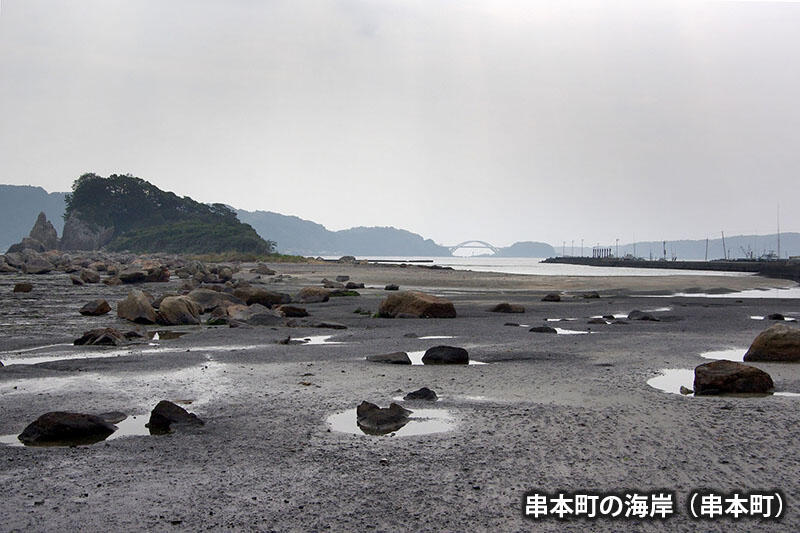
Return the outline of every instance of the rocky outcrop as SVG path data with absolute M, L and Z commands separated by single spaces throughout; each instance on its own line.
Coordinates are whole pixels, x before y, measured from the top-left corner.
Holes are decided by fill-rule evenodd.
M 103 299 L 96 299 L 84 305 L 79 311 L 80 315 L 91 316 L 98 316 L 103 315 L 111 311 L 111 308 L 107 301 Z
M 56 229 L 47 219 L 44 212 L 40 212 L 34 225 L 30 232 L 29 237 L 38 241 L 43 245 L 45 250 L 55 250 L 59 249 L 59 241 Z
M 370 355 L 366 357 L 367 361 L 391 364 L 411 365 L 412 363 L 407 353 L 402 351 L 390 353 Z
M 117 346 L 127 344 L 127 339 L 123 333 L 113 328 L 98 328 L 86 332 L 72 343 L 75 345 L 90 345 Z
M 272 326 L 281 324 L 283 322 L 282 317 L 265 306 L 258 304 L 254 304 L 250 306 L 240 305 L 230 305 L 227 309 L 229 320 L 256 326 Z
M 305 308 L 296 306 L 288 305 L 282 305 L 277 308 L 277 312 L 285 317 L 296 318 L 301 318 L 309 316 L 309 314 Z
M 718 360 L 695 367 L 694 390 L 695 395 L 714 395 L 730 393 L 765 393 L 771 391 L 774 386 L 773 379 L 765 372 L 755 367 L 732 361 Z
M 102 418 L 94 415 L 66 412 L 49 412 L 39 417 L 25 428 L 18 438 L 24 444 L 33 446 L 89 444 L 103 440 L 113 433 L 117 428 Z
M 378 312 L 379 316 L 386 318 L 395 318 L 399 316 L 422 318 L 456 318 L 456 311 L 451 301 L 421 292 L 409 291 L 391 295 L 384 299 L 381 303 Z
M 408 423 L 409 416 L 413 412 L 406 409 L 395 403 L 391 403 L 388 408 L 381 408 L 375 404 L 363 400 L 356 410 L 357 425 L 366 433 L 373 434 L 386 434 L 398 430 Z
M 237 298 L 245 302 L 247 305 L 258 304 L 269 307 L 290 303 L 292 298 L 287 294 L 279 293 L 256 287 L 244 287 L 235 289 L 233 295 Z
M 37 240 L 29 237 L 24 237 L 22 241 L 13 245 L 8 248 L 7 253 L 17 253 L 22 252 L 25 250 L 32 250 L 40 253 L 46 251 L 44 244 Z
M 28 274 L 45 274 L 51 272 L 54 268 L 52 263 L 40 256 L 36 255 L 32 255 L 26 258 L 23 268 L 23 271 Z
M 88 224 L 81 219 L 79 213 L 73 213 L 66 219 L 60 246 L 61 250 L 98 250 L 110 242 L 114 234 L 114 228 L 98 227 Z
M 200 323 L 200 316 L 202 313 L 202 307 L 193 300 L 185 296 L 167 296 L 159 304 L 156 321 L 160 324 L 165 325 L 196 325 Z
M 500 303 L 490 308 L 488 312 L 503 313 L 524 313 L 525 311 L 524 306 L 517 304 L 512 304 L 506 302 Z
M 204 425 L 204 421 L 192 413 L 187 412 L 186 410 L 172 402 L 165 400 L 161 400 L 152 411 L 147 426 L 151 433 L 165 433 L 171 431 L 173 425 L 180 426 L 200 426 Z
M 423 387 L 415 391 L 410 392 L 404 396 L 404 400 L 409 401 L 419 400 L 422 401 L 436 401 L 438 398 L 437 394 L 432 390 L 426 387 Z
M 757 336 L 744 356 L 744 361 L 765 361 L 788 362 L 800 362 L 800 328 L 788 326 L 784 324 L 776 324 L 763 331 Z
M 422 358 L 423 364 L 428 365 L 457 364 L 469 364 L 469 354 L 464 348 L 448 346 L 435 346 L 426 351 Z
M 203 312 L 207 312 L 219 307 L 225 308 L 231 305 L 242 305 L 246 303 L 239 298 L 231 294 L 202 288 L 191 290 L 187 296 L 202 307 Z
M 122 318 L 138 323 L 147 324 L 152 324 L 156 322 L 157 318 L 155 310 L 152 306 L 151 301 L 143 291 L 139 290 L 132 290 L 125 299 L 117 304 L 117 315 Z
M 318 287 L 304 287 L 299 292 L 296 298 L 300 303 L 316 303 L 327 302 L 330 297 L 330 290 Z

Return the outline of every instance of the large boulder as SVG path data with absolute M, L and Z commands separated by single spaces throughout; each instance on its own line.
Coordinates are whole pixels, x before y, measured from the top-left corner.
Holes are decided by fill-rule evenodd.
M 122 318 L 138 323 L 147 324 L 152 324 L 156 322 L 157 318 L 156 313 L 152 305 L 151 301 L 143 291 L 139 290 L 131 290 L 127 297 L 117 304 L 117 315 Z
M 512 304 L 505 302 L 497 304 L 489 309 L 489 312 L 502 313 L 524 313 L 525 311 L 524 306 L 517 304 Z
M 365 433 L 374 434 L 386 434 L 400 429 L 408 422 L 409 416 L 412 412 L 395 403 L 391 403 L 388 408 L 381 408 L 375 404 L 363 400 L 356 410 L 357 424 Z
M 167 296 L 160 302 L 157 314 L 157 323 L 164 325 L 196 325 L 200 323 L 199 317 L 202 313 L 202 307 L 193 300 L 185 296 Z
M 87 414 L 66 412 L 49 412 L 39 417 L 25 428 L 17 438 L 26 445 L 37 445 L 41 446 L 56 445 L 67 445 L 90 444 L 104 440 L 118 428 L 99 416 Z
M 254 304 L 250 306 L 240 305 L 232 305 L 227 308 L 228 316 L 231 321 L 244 323 L 257 326 L 272 326 L 282 324 L 284 318 L 261 304 Z
M 330 290 L 318 287 L 304 287 L 299 292 L 296 299 L 302 303 L 314 303 L 327 302 L 330 297 Z
M 428 365 L 457 364 L 469 364 L 469 354 L 464 348 L 448 346 L 435 346 L 426 351 L 422 358 L 423 364 Z
M 82 269 L 80 272 L 80 279 L 85 283 L 89 283 L 91 284 L 100 282 L 100 277 L 99 273 L 93 270 L 87 269 Z
M 156 261 L 146 260 L 134 262 L 118 273 L 117 277 L 124 283 L 161 282 L 168 282 L 170 278 L 170 272 L 168 267 Z
M 411 360 L 406 352 L 399 351 L 391 353 L 370 355 L 366 357 L 367 361 L 391 364 L 410 365 L 412 364 Z
M 9 264 L 4 256 L 0 256 L 0 273 L 15 273 L 20 270 Z
M 193 289 L 187 296 L 202 307 L 204 313 L 219 307 L 225 308 L 231 305 L 241 305 L 245 303 L 243 300 L 231 294 L 203 288 Z
M 757 368 L 733 361 L 719 360 L 700 365 L 695 368 L 694 389 L 695 395 L 711 395 L 731 393 L 766 393 L 773 389 L 774 385 L 772 378 L 765 372 Z
M 149 421 L 146 425 L 149 429 L 151 433 L 163 433 L 168 432 L 172 429 L 172 425 L 185 426 L 200 426 L 204 425 L 204 421 L 192 413 L 187 412 L 186 410 L 172 402 L 165 400 L 161 400 L 151 412 Z
M 22 270 L 28 274 L 45 274 L 50 272 L 54 269 L 52 263 L 41 257 L 37 256 L 32 256 L 27 259 Z
M 127 339 L 123 333 L 113 328 L 98 328 L 86 332 L 72 343 L 75 345 L 89 345 L 112 346 L 117 346 L 127 344 Z
M 661 320 L 649 312 L 645 312 L 638 310 L 632 310 L 627 317 L 629 320 L 652 321 L 657 322 Z
M 237 298 L 245 302 L 247 305 L 258 304 L 269 307 L 290 303 L 292 298 L 287 294 L 279 293 L 256 287 L 243 287 L 235 289 L 233 295 Z
M 42 252 L 46 251 L 46 247 L 39 240 L 28 237 L 24 237 L 21 242 L 13 245 L 8 248 L 7 253 L 22 252 L 26 250 L 31 250 L 37 252 Z
M 103 315 L 111 311 L 111 308 L 107 301 L 103 299 L 96 299 L 84 305 L 79 311 L 80 315 L 91 316 L 98 316 Z
M 29 237 L 42 243 L 46 251 L 47 250 L 55 250 L 59 248 L 59 241 L 56 229 L 47 219 L 45 213 L 40 212 L 34 225 L 30 232 Z
M 282 305 L 277 308 L 277 310 L 280 314 L 285 317 L 296 318 L 300 318 L 309 316 L 309 314 L 305 308 L 297 306 L 289 305 Z
M 408 291 L 390 295 L 381 302 L 378 312 L 379 316 L 389 318 L 394 318 L 400 315 L 404 316 L 420 318 L 456 318 L 456 311 L 451 301 L 421 292 Z
M 20 283 L 16 283 L 13 288 L 13 293 L 30 293 L 33 289 L 33 284 L 25 282 Z
M 425 401 L 436 401 L 438 398 L 437 394 L 432 390 L 426 387 L 422 387 L 405 395 L 403 400 L 410 401 L 420 400 Z
M 744 361 L 766 361 L 789 362 L 796 362 L 800 361 L 800 328 L 788 326 L 784 324 L 776 324 L 763 331 L 757 336 L 744 356 Z

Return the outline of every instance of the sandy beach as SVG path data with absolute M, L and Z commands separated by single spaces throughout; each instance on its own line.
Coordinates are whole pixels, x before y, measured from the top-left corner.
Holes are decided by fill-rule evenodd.
M 700 353 L 728 349 L 745 350 L 770 321 L 750 318 L 777 313 L 800 319 L 799 299 L 663 297 L 668 293 L 797 287 L 794 282 L 751 276 L 550 277 L 354 264 L 273 264 L 282 278 L 249 279 L 286 294 L 343 274 L 366 285 L 357 295 L 306 305 L 310 320 L 270 327 L 148 326 L 149 330 L 187 332 L 182 337 L 123 347 L 96 348 L 67 345 L 84 331 L 98 326 L 133 327 L 113 314 L 91 318 L 76 313 L 84 302 L 102 295 L 114 306 L 131 287 L 71 286 L 65 276 L 0 275 L 4 335 L 0 339 L 0 435 L 13 436 L 42 413 L 59 410 L 93 413 L 120 411 L 143 420 L 160 399 L 176 401 L 205 420 L 205 426 L 161 436 L 140 435 L 116 438 L 90 446 L 37 448 L 0 445 L 0 528 L 4 531 L 107 530 L 412 531 L 789 531 L 800 529 L 797 468 L 798 396 L 696 397 L 665 392 L 646 384 L 665 369 L 691 369 L 707 361 Z M 661 491 L 675 493 L 675 513 L 667 520 L 524 519 L 523 498 L 527 492 L 639 493 Z M 445 431 L 421 435 L 377 436 L 339 431 L 327 421 L 366 400 L 384 407 L 423 385 L 437 391 L 439 402 L 399 402 L 409 409 L 440 409 L 450 422 Z M 723 494 L 781 490 L 787 507 L 781 521 L 727 518 L 699 523 L 690 519 L 685 500 L 695 489 L 713 489 Z M 453 319 L 374 319 L 387 282 L 451 299 L 459 315 Z M 366 362 L 365 356 L 399 351 L 418 352 L 439 344 L 463 347 L 480 366 L 403 366 Z M 800 365 L 754 362 L 773 377 L 776 391 L 800 393 Z M 627 314 L 635 309 L 651 312 L 661 321 L 629 321 L 625 324 L 589 324 L 590 317 Z M 502 301 L 524 305 L 524 314 L 490 313 L 487 308 Z M 25 295 L 11 294 L 12 284 L 26 280 L 46 289 Z M 155 295 L 178 290 L 181 280 L 143 285 Z M 566 334 L 532 333 L 529 326 L 560 327 Z M 311 327 L 315 321 L 334 321 L 347 326 L 340 330 Z M 541 302 L 544 293 L 562 292 L 562 302 Z M 311 344 L 281 344 L 288 339 L 314 338 Z M 21 365 L 34 356 L 61 360 Z M 584 291 L 598 291 L 600 298 L 582 298 Z

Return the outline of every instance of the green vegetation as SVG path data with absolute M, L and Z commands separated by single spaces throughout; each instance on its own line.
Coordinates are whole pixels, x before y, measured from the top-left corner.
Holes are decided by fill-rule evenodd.
M 97 228 L 113 228 L 113 236 L 107 247 L 112 250 L 127 250 L 135 252 L 160 252 L 205 254 L 240 253 L 267 256 L 273 252 L 276 243 L 261 238 L 250 225 L 241 223 L 233 210 L 222 204 L 207 205 L 195 201 L 188 197 L 181 198 L 173 193 L 163 191 L 146 181 L 129 175 L 111 175 L 107 179 L 92 173 L 83 175 L 74 182 L 71 193 L 66 195 L 66 206 L 65 219 L 74 216 Z

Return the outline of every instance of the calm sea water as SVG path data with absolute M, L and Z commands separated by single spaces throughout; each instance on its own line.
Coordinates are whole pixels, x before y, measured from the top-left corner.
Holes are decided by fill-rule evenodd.
M 450 267 L 454 269 L 515 274 L 569 276 L 657 276 L 680 275 L 706 275 L 735 277 L 753 275 L 748 273 L 705 271 L 701 270 L 693 271 L 665 269 L 632 268 L 622 267 L 600 267 L 547 263 L 541 263 L 542 258 L 505 258 L 483 257 L 398 257 L 358 256 L 359 260 L 377 260 L 402 262 L 416 260 L 428 260 L 431 264 Z

